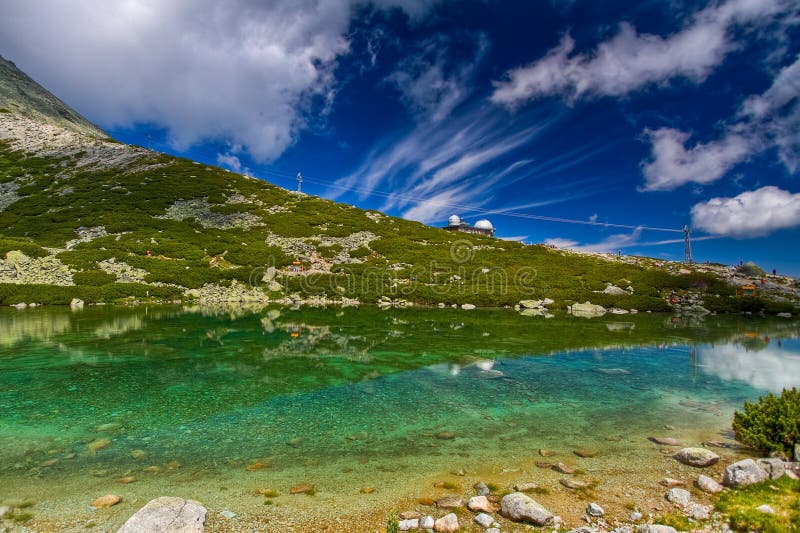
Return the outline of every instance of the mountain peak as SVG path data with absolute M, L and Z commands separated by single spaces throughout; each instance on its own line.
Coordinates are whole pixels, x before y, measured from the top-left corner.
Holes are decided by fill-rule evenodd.
M 88 136 L 107 139 L 108 135 L 31 78 L 17 67 L 14 63 L 0 56 L 0 110 L 25 115 L 37 121 L 44 122 L 63 127 Z

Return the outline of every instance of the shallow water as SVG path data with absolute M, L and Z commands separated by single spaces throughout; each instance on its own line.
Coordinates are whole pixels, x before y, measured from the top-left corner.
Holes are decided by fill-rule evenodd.
M 33 514 L 41 529 L 79 529 L 90 518 L 110 531 L 150 498 L 169 493 L 197 499 L 216 509 L 231 508 L 241 516 L 290 516 L 295 507 L 305 510 L 338 502 L 364 511 L 427 494 L 430 479 L 458 468 L 473 474 L 511 483 L 514 477 L 543 476 L 530 465 L 539 447 L 553 450 L 594 476 L 628 475 L 633 465 L 655 465 L 653 475 L 664 475 L 646 436 L 667 434 L 666 424 L 688 442 L 727 439 L 732 410 L 766 392 L 800 384 L 800 327 L 796 321 L 714 317 L 689 321 L 666 316 L 643 315 L 592 319 L 523 317 L 509 310 L 262 309 L 253 312 L 161 307 L 108 307 L 72 312 L 64 309 L 0 310 L 0 501 L 34 499 Z M 301 501 L 278 498 L 278 508 L 266 510 L 252 489 L 270 486 L 285 495 L 290 485 L 302 482 L 315 483 L 318 496 Z M 87 506 L 95 497 L 110 492 L 124 496 L 123 504 L 96 514 Z M 591 448 L 601 453 L 593 460 L 581 460 L 569 454 L 575 448 Z M 376 488 L 376 494 L 355 496 L 364 485 Z M 115 481 L 124 475 L 138 478 L 126 486 Z

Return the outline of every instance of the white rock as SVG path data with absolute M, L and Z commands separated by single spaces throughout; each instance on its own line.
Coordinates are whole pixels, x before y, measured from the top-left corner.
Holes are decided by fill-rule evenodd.
M 697 486 L 702 490 L 707 493 L 714 494 L 723 491 L 723 486 L 710 477 L 704 475 L 700 475 L 697 480 Z
M 11 510 L 9 506 L 0 506 L 0 519 L 10 512 L 10 510 Z
M 399 525 L 398 527 L 400 531 L 407 531 L 417 529 L 419 528 L 419 519 L 408 519 L 399 521 Z
M 159 497 L 149 502 L 126 521 L 117 533 L 169 532 L 174 533 L 204 533 L 204 526 L 207 510 L 197 502 L 176 497 Z
M 637 511 L 633 511 L 630 515 L 629 519 L 634 522 L 639 520 L 642 519 L 643 515 L 642 513 Z
M 220 512 L 221 516 L 227 519 L 232 519 L 236 517 L 236 513 L 233 512 L 229 510 L 224 510 Z
M 492 516 L 488 514 L 484 513 L 480 513 L 474 517 L 474 521 L 479 525 L 484 528 L 490 528 L 494 524 L 494 520 Z
M 80 299 L 77 298 L 73 298 L 70 303 L 71 310 L 72 309 L 82 309 L 84 306 L 84 301 Z
M 677 533 L 676 529 L 670 526 L 663 525 L 659 524 L 648 524 L 646 525 L 640 525 L 637 529 L 637 533 Z
M 763 513 L 771 514 L 775 514 L 775 513 L 774 509 L 770 506 L 766 504 L 763 504 L 759 506 L 755 509 Z
M 744 459 L 726 467 L 723 476 L 723 485 L 730 487 L 743 487 L 766 480 L 769 474 L 758 466 L 756 462 L 751 459 Z
M 468 508 L 473 511 L 491 512 L 494 510 L 485 495 L 480 495 L 469 498 L 471 499 L 468 502 Z
M 704 448 L 682 448 L 674 457 L 675 459 L 684 464 L 697 467 L 708 467 L 718 462 L 720 458 L 718 455 L 711 451 Z
M 574 316 L 588 318 L 605 315 L 606 309 L 599 305 L 592 304 L 588 301 L 582 304 L 580 303 L 573 304 L 569 309 Z
M 691 499 L 691 493 L 685 489 L 677 488 L 671 488 L 666 494 L 666 499 L 671 502 L 676 504 L 682 506 L 688 505 Z
M 783 460 L 778 458 L 762 458 L 757 461 L 758 466 L 764 470 L 772 480 L 778 479 L 785 474 L 786 470 Z
M 603 508 L 599 505 L 595 503 L 591 503 L 586 507 L 586 512 L 589 516 L 596 517 L 603 517 L 605 513 Z
M 687 507 L 685 514 L 689 517 L 695 520 L 706 520 L 710 517 L 711 507 L 703 505 L 696 503 L 692 503 Z
M 462 304 L 461 308 L 465 310 L 472 310 L 476 308 L 476 306 L 472 304 L 466 303 L 464 304 Z
M 419 523 L 419 527 L 422 529 L 433 529 L 435 524 L 435 521 L 433 517 L 429 515 L 428 515 L 421 518 Z
M 553 519 L 553 514 L 533 499 L 522 493 L 516 492 L 503 497 L 501 501 L 501 510 L 502 514 L 511 520 L 519 522 L 529 522 L 539 526 L 549 525 Z
M 457 515 L 450 513 L 437 520 L 435 520 L 434 526 L 434 531 L 442 533 L 451 533 L 457 531 L 460 527 Z

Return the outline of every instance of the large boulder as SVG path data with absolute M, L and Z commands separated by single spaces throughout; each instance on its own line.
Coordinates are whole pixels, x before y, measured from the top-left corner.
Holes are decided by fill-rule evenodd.
M 706 467 L 714 465 L 719 461 L 720 457 L 713 452 L 704 448 L 682 448 L 674 457 L 675 459 L 684 464 L 697 467 Z
M 592 304 L 588 301 L 584 303 L 575 303 L 570 308 L 570 312 L 575 316 L 579 317 L 590 318 L 604 315 L 606 313 L 606 309 L 599 305 Z
M 504 496 L 501 501 L 501 514 L 512 521 L 521 522 L 528 522 L 538 526 L 544 526 L 552 523 L 554 515 L 540 504 L 528 496 L 520 492 L 516 492 Z
M 785 465 L 782 459 L 778 458 L 762 458 L 757 461 L 758 466 L 764 470 L 772 480 L 778 479 L 786 473 Z
M 769 475 L 764 469 L 760 468 L 756 462 L 752 459 L 744 459 L 726 467 L 723 476 L 723 486 L 739 488 L 761 482 L 768 479 Z
M 126 521 L 117 533 L 203 533 L 207 510 L 197 502 L 176 497 L 159 497 L 149 502 Z
M 623 289 L 619 287 L 612 284 L 608 284 L 602 292 L 609 295 L 628 295 L 629 293 Z

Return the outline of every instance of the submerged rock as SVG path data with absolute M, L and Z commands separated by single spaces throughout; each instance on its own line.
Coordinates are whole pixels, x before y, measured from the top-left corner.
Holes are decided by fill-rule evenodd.
M 723 480 L 723 486 L 738 488 L 761 482 L 768 478 L 767 472 L 760 468 L 756 462 L 751 459 L 744 459 L 726 467 L 724 471 Z
M 577 317 L 591 318 L 604 315 L 606 313 L 606 309 L 599 305 L 592 304 L 588 301 L 584 303 L 577 303 L 570 306 L 569 310 L 571 314 Z
M 203 533 L 206 515 L 207 510 L 197 502 L 176 497 L 161 497 L 152 500 L 127 520 L 117 533 Z
M 99 509 L 102 508 L 108 508 L 113 506 L 119 503 L 123 499 L 119 496 L 114 494 L 108 494 L 95 499 L 91 504 L 91 506 Z
M 595 457 L 599 454 L 596 450 L 588 449 L 577 449 L 579 450 L 574 450 L 573 453 L 577 456 L 583 458 L 590 458 Z
M 313 494 L 315 491 L 315 487 L 313 484 L 309 484 L 305 483 L 306 484 L 300 484 L 290 487 L 290 494 Z
M 538 526 L 544 526 L 552 523 L 554 515 L 540 504 L 528 496 L 520 492 L 516 492 L 503 497 L 501 501 L 501 513 L 510 520 L 520 522 L 528 522 Z
M 659 445 L 672 446 L 683 446 L 682 442 L 677 439 L 669 437 L 649 437 L 649 440 Z
M 675 459 L 684 464 L 697 467 L 706 467 L 714 465 L 719 461 L 720 457 L 713 452 L 704 448 L 684 448 L 674 455 Z
M 485 496 L 489 495 L 491 492 L 487 485 L 482 481 L 480 481 L 476 483 L 473 487 L 477 492 L 478 495 Z
M 574 474 L 575 470 L 575 469 L 568 466 L 563 463 L 560 462 L 551 468 L 557 472 L 565 474 Z

